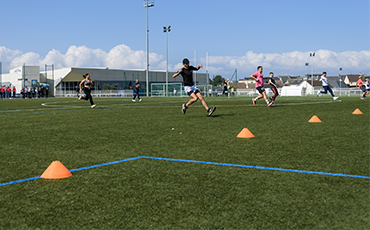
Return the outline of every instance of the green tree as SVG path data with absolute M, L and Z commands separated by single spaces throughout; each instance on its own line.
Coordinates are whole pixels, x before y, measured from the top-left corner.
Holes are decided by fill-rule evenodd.
M 220 75 L 216 75 L 213 79 L 211 83 L 211 85 L 215 86 L 220 85 L 222 84 L 225 79 Z

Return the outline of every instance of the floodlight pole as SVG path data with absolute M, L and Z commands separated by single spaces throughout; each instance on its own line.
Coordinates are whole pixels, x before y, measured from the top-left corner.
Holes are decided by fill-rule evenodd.
M 164 31 L 165 34 L 166 32 L 166 89 L 165 96 L 168 96 L 168 34 L 171 30 L 171 26 L 167 26 L 169 27 L 163 27 Z
M 307 73 L 307 66 L 309 66 L 309 63 L 305 63 L 305 70 L 306 84 L 305 96 L 307 96 L 307 84 L 308 80 Z
M 339 79 L 340 93 L 340 97 L 341 95 L 341 81 L 342 83 L 341 74 L 342 68 L 339 68 Z
M 312 57 L 311 68 L 311 84 L 313 88 L 313 93 L 314 95 L 314 91 L 313 78 L 313 58 L 315 55 L 315 53 L 310 53 L 310 57 Z
M 154 6 L 154 0 L 144 0 L 144 7 L 146 7 L 146 96 L 149 97 L 149 37 L 148 20 L 148 8 Z

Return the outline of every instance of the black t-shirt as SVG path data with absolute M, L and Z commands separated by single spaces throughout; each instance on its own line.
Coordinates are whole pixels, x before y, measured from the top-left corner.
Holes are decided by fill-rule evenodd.
M 194 70 L 198 71 L 197 70 L 194 66 L 189 66 L 189 67 L 187 70 L 186 68 L 182 68 L 182 72 L 179 74 L 181 74 L 183 78 L 184 86 L 192 86 L 194 85 L 193 78 L 193 70 Z
M 270 81 L 273 83 L 272 85 L 271 83 L 270 83 L 270 87 L 273 88 L 275 88 L 275 86 L 273 85 L 274 83 L 275 85 L 275 80 L 272 78 L 270 78 Z

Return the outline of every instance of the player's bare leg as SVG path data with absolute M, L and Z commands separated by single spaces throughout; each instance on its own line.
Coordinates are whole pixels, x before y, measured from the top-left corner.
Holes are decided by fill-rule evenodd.
M 192 104 L 198 100 L 198 99 L 197 95 L 193 92 L 193 94 L 192 92 L 190 96 L 191 98 L 186 105 L 186 107 L 190 106 Z
M 199 91 L 196 95 L 196 96 L 201 102 L 204 107 L 208 112 L 209 108 L 206 102 L 200 92 Z

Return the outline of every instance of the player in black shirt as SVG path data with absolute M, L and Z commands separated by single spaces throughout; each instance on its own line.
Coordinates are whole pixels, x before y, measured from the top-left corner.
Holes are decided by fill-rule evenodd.
M 270 96 L 271 102 L 270 102 L 271 104 L 275 103 L 275 100 L 278 95 L 279 95 L 276 84 L 275 85 L 275 80 L 273 78 L 274 75 L 273 72 L 270 72 L 270 78 L 268 84 L 269 82 L 271 90 L 274 94 L 271 98 Z
M 189 65 L 189 61 L 187 58 L 183 59 L 183 65 L 185 66 L 172 76 L 174 78 L 181 74 L 183 78 L 184 86 L 185 91 L 191 98 L 187 103 L 182 105 L 182 113 L 185 114 L 186 110 L 191 104 L 195 102 L 199 99 L 204 107 L 207 111 L 209 116 L 215 111 L 216 107 L 210 108 L 208 107 L 206 102 L 205 101 L 198 88 L 194 85 L 193 78 L 193 74 L 192 74 L 194 70 L 197 71 L 204 66 L 200 65 L 196 67 L 192 66 Z

